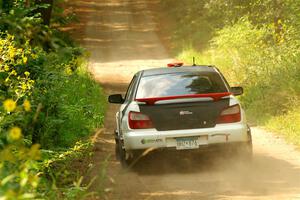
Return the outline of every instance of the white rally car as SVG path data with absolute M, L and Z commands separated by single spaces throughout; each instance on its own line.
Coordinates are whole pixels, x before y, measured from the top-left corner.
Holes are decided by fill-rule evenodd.
M 116 154 L 123 166 L 126 166 L 136 159 L 138 152 L 144 151 L 148 149 L 166 149 L 185 150 L 192 149 L 221 147 L 234 149 L 244 157 L 250 159 L 252 155 L 252 142 L 250 129 L 246 122 L 245 114 L 239 102 L 235 96 L 243 94 L 243 89 L 240 87 L 230 87 L 221 72 L 215 66 L 181 66 L 181 63 L 170 64 L 165 68 L 158 68 L 140 71 L 134 75 L 124 98 L 121 94 L 109 95 L 109 102 L 121 104 L 119 111 L 116 114 L 116 129 L 115 133 L 116 147 Z

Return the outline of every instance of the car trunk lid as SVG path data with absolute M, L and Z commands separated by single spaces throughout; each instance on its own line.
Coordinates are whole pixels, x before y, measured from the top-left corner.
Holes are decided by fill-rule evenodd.
M 229 106 L 229 97 L 230 93 L 226 92 L 224 93 L 201 94 L 195 95 L 189 95 L 170 97 L 155 98 L 141 99 L 136 99 L 139 104 L 140 109 L 141 113 L 148 115 L 152 121 L 155 128 L 159 131 L 174 130 L 192 129 L 201 128 L 207 128 L 214 127 L 220 114 L 225 108 Z

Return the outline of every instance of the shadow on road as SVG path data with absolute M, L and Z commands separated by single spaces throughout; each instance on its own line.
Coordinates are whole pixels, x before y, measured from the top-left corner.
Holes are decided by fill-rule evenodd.
M 106 62 L 112 62 L 128 60 L 162 59 L 169 58 L 166 53 L 157 53 L 162 51 L 162 46 L 160 42 L 152 42 L 155 40 L 159 41 L 156 34 L 157 24 L 153 19 L 156 15 L 152 9 L 152 3 L 154 5 L 160 2 L 156 0 L 152 1 L 126 0 L 121 2 L 117 1 L 110 1 L 110 2 L 95 0 L 91 0 L 87 1 L 75 1 L 69 5 L 73 6 L 73 10 L 80 18 L 80 23 L 75 23 L 68 27 L 68 31 L 72 33 L 76 37 L 78 42 L 82 44 L 92 53 L 91 58 L 91 62 L 101 63 Z

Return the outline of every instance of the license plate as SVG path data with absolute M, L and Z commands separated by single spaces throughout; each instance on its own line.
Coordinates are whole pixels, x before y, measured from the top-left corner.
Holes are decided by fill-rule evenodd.
M 177 142 L 176 149 L 178 150 L 191 149 L 195 149 L 199 148 L 198 137 L 188 137 L 184 138 L 176 138 L 176 144 Z

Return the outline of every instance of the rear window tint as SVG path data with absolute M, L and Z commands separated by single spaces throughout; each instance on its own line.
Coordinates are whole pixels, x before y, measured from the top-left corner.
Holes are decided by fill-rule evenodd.
M 215 93 L 224 92 L 228 92 L 228 91 L 220 75 L 214 72 L 195 72 L 193 73 L 177 73 L 157 75 L 142 77 L 140 81 L 136 96 L 136 98 L 142 98 L 161 97 L 182 95 L 197 94 Z

